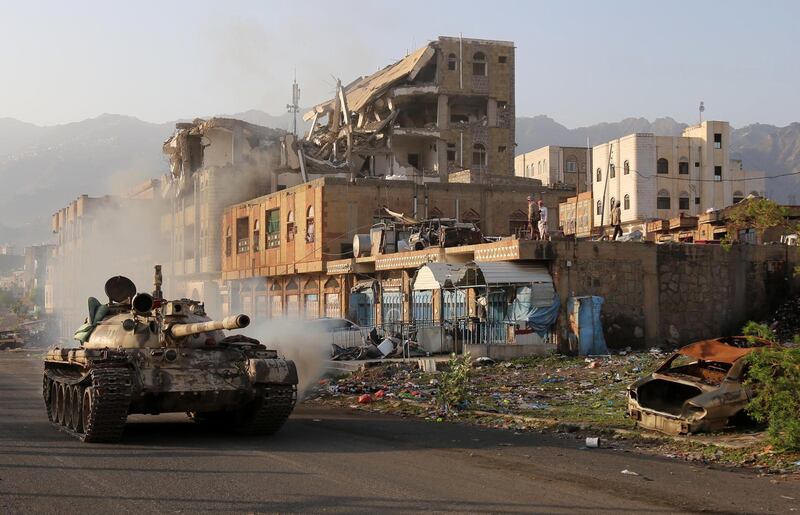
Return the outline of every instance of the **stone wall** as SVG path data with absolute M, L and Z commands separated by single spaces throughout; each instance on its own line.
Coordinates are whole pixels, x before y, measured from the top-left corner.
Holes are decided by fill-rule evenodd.
M 556 256 L 551 269 L 564 307 L 568 296 L 597 295 L 605 299 L 602 313 L 604 330 L 609 347 L 616 348 L 685 344 L 696 340 L 737 333 L 747 320 L 767 317 L 789 295 L 800 291 L 800 279 L 791 272 L 800 262 L 800 248 L 777 245 L 762 246 L 738 245 L 727 251 L 721 247 L 696 245 L 578 241 L 574 242 L 554 242 Z M 565 306 L 560 320 L 566 320 Z

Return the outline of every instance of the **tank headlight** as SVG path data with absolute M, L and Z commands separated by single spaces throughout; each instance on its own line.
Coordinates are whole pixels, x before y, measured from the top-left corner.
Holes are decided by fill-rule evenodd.
M 164 357 L 167 361 L 173 361 L 178 358 L 177 357 L 177 351 L 174 349 L 170 349 L 165 352 Z
M 132 319 L 126 319 L 122 322 L 122 326 L 124 330 L 128 331 L 132 331 L 134 330 L 136 326 L 136 322 Z

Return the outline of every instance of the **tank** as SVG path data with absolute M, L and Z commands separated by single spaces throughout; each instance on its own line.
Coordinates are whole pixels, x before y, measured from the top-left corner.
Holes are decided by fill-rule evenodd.
M 162 297 L 161 267 L 156 265 L 153 293 L 137 293 L 133 282 L 122 276 L 112 277 L 104 285 L 108 301 L 105 305 L 93 297 L 89 299 L 89 317 L 74 335 L 80 346 L 48 349 L 44 361 L 43 394 L 48 417 L 55 425 L 86 442 L 113 442 L 121 439 L 128 414 L 185 413 L 197 423 L 211 424 L 247 435 L 267 435 L 278 431 L 289 417 L 296 403 L 298 377 L 294 362 L 279 357 L 277 351 L 268 349 L 257 340 L 241 335 L 225 335 L 222 330 L 246 328 L 250 321 L 245 313 L 214 321 L 206 315 L 203 302 L 192 299 L 166 300 Z

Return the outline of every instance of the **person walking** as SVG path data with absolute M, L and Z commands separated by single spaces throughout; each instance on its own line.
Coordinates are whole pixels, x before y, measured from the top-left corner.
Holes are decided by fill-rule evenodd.
M 544 205 L 542 200 L 539 200 L 537 204 L 540 214 L 538 223 L 539 235 L 540 240 L 549 240 L 548 227 L 547 228 L 548 218 L 548 208 Z
M 617 201 L 614 206 L 611 213 L 611 224 L 614 228 L 612 240 L 617 240 L 618 236 L 622 236 L 623 232 L 621 228 L 621 214 L 620 203 L 621 202 Z
M 540 210 L 538 205 L 534 201 L 533 197 L 529 195 L 527 198 L 528 204 L 528 239 L 539 239 L 538 223 L 540 219 Z

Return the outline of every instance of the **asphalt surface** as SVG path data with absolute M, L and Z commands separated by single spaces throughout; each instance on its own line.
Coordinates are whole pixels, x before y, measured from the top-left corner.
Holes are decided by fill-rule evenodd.
M 516 435 L 511 432 L 353 412 L 300 406 L 281 432 L 270 438 L 241 438 L 204 429 L 181 415 L 131 416 L 122 444 L 83 444 L 48 423 L 41 398 L 41 363 L 23 352 L 0 352 L 0 513 L 301 512 L 488 512 L 565 513 L 786 512 L 800 511 L 800 482 L 781 481 L 744 472 L 720 470 L 610 449 L 580 449 L 582 441 L 531 434 Z M 637 476 L 620 473 L 625 469 L 636 472 Z

